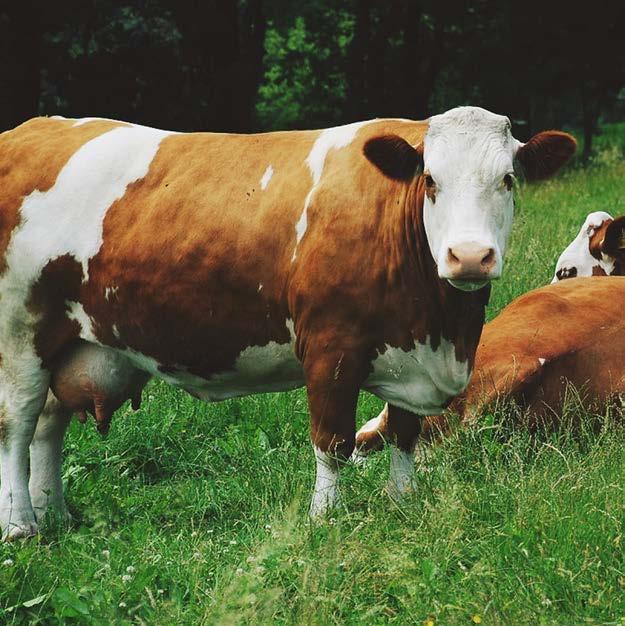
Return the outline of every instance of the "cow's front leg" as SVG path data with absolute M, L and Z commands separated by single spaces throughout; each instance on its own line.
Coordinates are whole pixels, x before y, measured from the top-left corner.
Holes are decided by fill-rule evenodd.
M 385 429 L 387 440 L 391 445 L 391 460 L 389 478 L 386 489 L 391 497 L 399 498 L 414 492 L 415 484 L 415 450 L 422 427 L 422 418 L 411 412 L 389 404 L 387 410 Z
M 339 472 L 341 464 L 348 459 L 354 450 L 355 436 L 355 413 L 360 386 L 364 378 L 364 364 L 352 355 L 343 351 L 334 350 L 313 354 L 309 353 L 304 363 L 311 422 L 311 437 L 316 459 L 316 477 L 315 488 L 310 507 L 310 518 L 324 517 L 339 501 Z
M 65 407 L 49 392 L 45 406 L 39 418 L 32 442 L 30 446 L 30 473 L 29 490 L 35 517 L 39 523 L 48 509 L 62 519 L 68 521 L 70 517 L 65 504 L 62 480 L 62 454 L 63 442 L 66 430 L 71 418 L 71 411 Z
M 30 536 L 38 532 L 28 487 L 29 447 L 33 437 L 37 420 L 45 402 L 49 381 L 48 373 L 39 369 L 38 364 L 27 362 L 25 367 L 9 371 L 4 366 L 0 372 L 1 389 L 0 411 L 0 524 L 3 539 L 13 539 Z

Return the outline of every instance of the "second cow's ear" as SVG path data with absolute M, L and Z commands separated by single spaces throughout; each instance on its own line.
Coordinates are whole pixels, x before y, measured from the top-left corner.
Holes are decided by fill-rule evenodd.
M 423 172 L 423 147 L 421 143 L 415 148 L 398 135 L 388 134 L 370 139 L 364 145 L 363 152 L 367 159 L 374 165 L 386 176 L 394 180 L 407 182 Z
M 544 131 L 535 135 L 518 149 L 516 158 L 526 179 L 531 181 L 542 180 L 552 177 L 560 168 L 566 164 L 576 151 L 577 142 L 574 137 L 566 133 L 558 131 Z
M 612 221 L 609 225 L 606 230 L 604 239 L 601 245 L 601 252 L 609 256 L 614 257 L 625 253 L 625 216 L 620 216 Z

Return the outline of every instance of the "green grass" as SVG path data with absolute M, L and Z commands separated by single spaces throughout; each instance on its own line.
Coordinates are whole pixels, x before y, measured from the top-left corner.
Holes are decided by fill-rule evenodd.
M 431 453 L 427 470 L 418 474 L 418 497 L 399 506 L 382 493 L 388 470 L 388 452 L 377 455 L 366 466 L 345 468 L 343 505 L 324 527 L 310 527 L 306 513 L 314 473 L 304 392 L 274 394 L 206 406 L 160 383 L 150 384 L 140 412 L 119 411 L 109 437 L 103 441 L 92 428 L 73 423 L 67 442 L 65 468 L 69 504 L 76 520 L 70 533 L 51 522 L 36 540 L 0 546 L 0 623 L 5 624 L 402 624 L 550 624 L 625 624 L 625 433 L 609 415 L 596 433 L 583 418 L 581 432 L 574 436 L 566 429 L 532 439 L 520 428 L 510 428 L 507 409 L 485 417 L 482 429 L 458 433 Z M 492 317 L 515 296 L 550 281 L 556 258 L 592 209 L 625 214 L 625 168 L 605 137 L 625 135 L 622 127 L 613 127 L 602 139 L 598 161 L 587 171 L 573 169 L 554 182 L 519 189 L 517 217 L 505 277 L 495 286 L 488 316 Z M 381 408 L 380 401 L 364 393 L 359 406 L 359 424 Z

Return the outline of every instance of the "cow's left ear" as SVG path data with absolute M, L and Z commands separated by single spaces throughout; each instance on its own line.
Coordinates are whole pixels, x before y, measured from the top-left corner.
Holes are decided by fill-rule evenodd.
M 614 257 L 625 253 L 625 216 L 620 216 L 612 221 L 608 226 L 606 230 L 604 239 L 601 245 L 601 252 L 609 256 Z
M 567 133 L 556 131 L 545 131 L 537 134 L 519 148 L 516 155 L 516 160 L 520 166 L 527 180 L 533 181 L 546 179 L 551 177 L 564 165 L 568 162 L 575 152 L 577 144 L 575 138 Z
M 364 145 L 363 152 L 367 159 L 380 170 L 383 174 L 392 179 L 407 182 L 423 172 L 423 144 L 414 147 L 398 135 L 390 134 L 369 139 Z

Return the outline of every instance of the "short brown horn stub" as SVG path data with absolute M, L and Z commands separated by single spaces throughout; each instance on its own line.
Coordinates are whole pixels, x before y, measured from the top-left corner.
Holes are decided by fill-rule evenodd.
M 526 179 L 530 181 L 536 181 L 550 178 L 563 166 L 569 161 L 576 151 L 577 143 L 574 137 L 567 133 L 559 131 L 543 131 L 534 136 L 518 150 L 516 158 Z
M 392 179 L 407 182 L 411 180 L 423 170 L 423 148 L 422 143 L 415 148 L 398 135 L 390 134 L 369 139 L 364 145 L 363 152 L 367 159 L 374 165 L 386 176 Z

